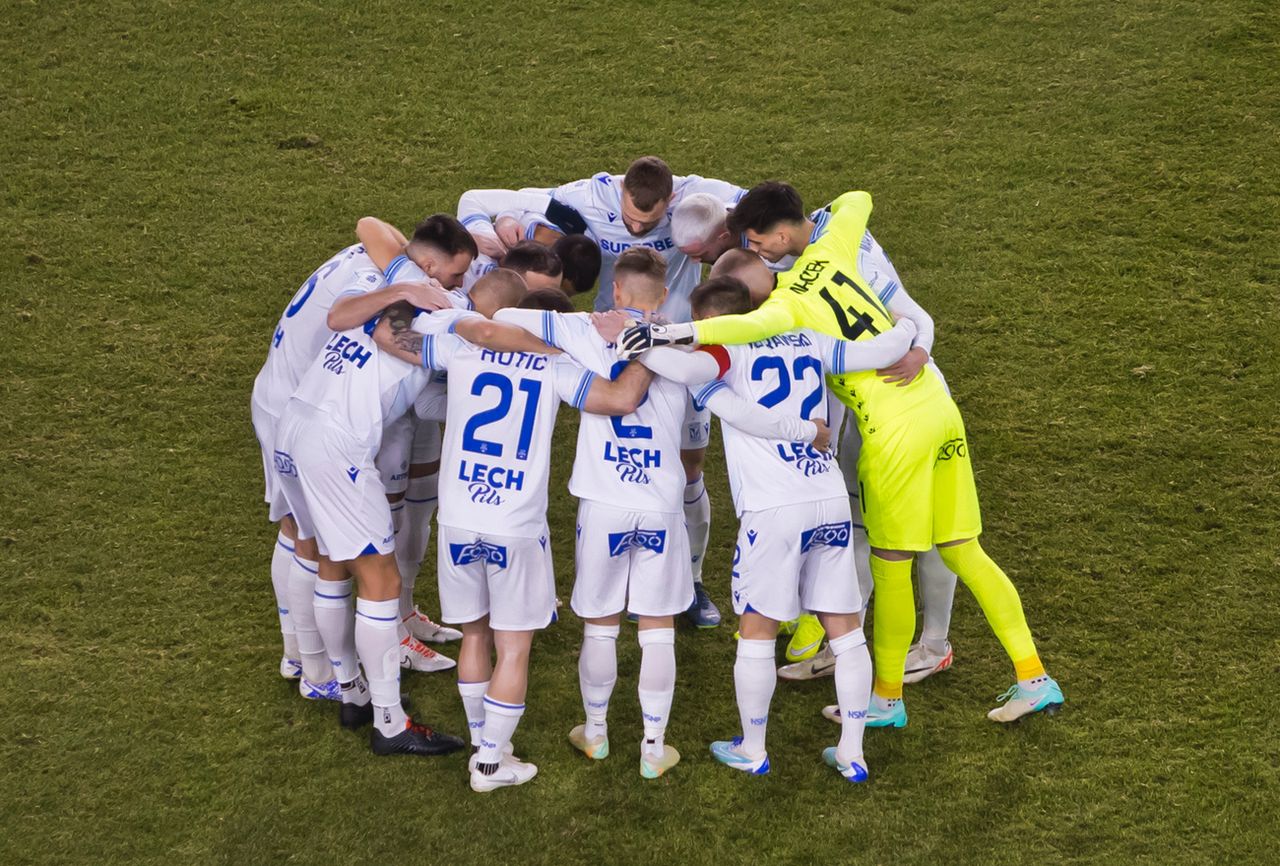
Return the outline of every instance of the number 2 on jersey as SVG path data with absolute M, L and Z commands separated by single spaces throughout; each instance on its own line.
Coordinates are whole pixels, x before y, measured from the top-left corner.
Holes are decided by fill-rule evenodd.
M 785 360 L 778 356 L 761 356 L 756 359 L 751 370 L 751 380 L 756 381 L 763 381 L 767 373 L 772 372 L 778 377 L 774 388 L 759 399 L 758 403 L 767 408 L 775 406 L 788 398 L 792 392 L 792 376 L 798 384 L 804 381 L 806 371 L 812 369 L 816 374 L 816 383 L 813 391 L 806 396 L 801 405 L 800 414 L 803 419 L 808 420 L 811 412 L 821 404 L 823 392 L 823 372 L 821 362 L 813 356 L 804 355 L 795 358 L 790 371 Z
M 499 397 L 497 405 L 472 415 L 465 425 L 462 437 L 462 450 L 498 457 L 503 455 L 504 448 L 501 442 L 483 439 L 478 436 L 481 429 L 501 421 L 508 415 L 512 407 L 514 391 L 518 389 L 525 396 L 516 448 L 516 459 L 527 460 L 532 437 L 541 385 L 539 380 L 521 379 L 515 388 L 508 377 L 496 372 L 482 372 L 472 382 L 471 395 L 479 397 L 487 390 L 497 390 Z

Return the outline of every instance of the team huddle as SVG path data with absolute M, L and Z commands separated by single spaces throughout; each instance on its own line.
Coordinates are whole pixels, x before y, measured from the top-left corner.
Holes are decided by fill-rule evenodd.
M 280 670 L 309 699 L 335 701 L 344 728 L 370 726 L 374 754 L 440 755 L 469 743 L 413 719 L 400 692 L 400 671 L 443 671 L 456 665 L 434 647 L 458 639 L 457 684 L 469 730 L 471 788 L 481 792 L 528 782 L 538 769 L 515 755 L 511 740 L 523 715 L 533 637 L 558 617 L 550 535 L 574 531 L 575 575 L 569 606 L 585 625 L 578 666 L 584 716 L 567 737 L 588 759 L 606 759 L 622 617 L 638 624 L 641 776 L 656 779 L 681 760 L 665 736 L 674 698 L 676 617 L 712 629 L 721 617 L 701 579 L 711 515 L 702 474 L 713 414 L 719 417 L 729 482 L 739 527 L 729 588 L 740 629 L 733 674 L 742 734 L 709 746 L 717 761 L 753 775 L 770 772 L 765 733 L 777 677 L 834 676 L 836 702 L 822 713 L 840 725 L 839 741 L 822 752 L 823 761 L 849 782 L 867 781 L 863 729 L 907 725 L 903 686 L 952 665 L 948 620 L 957 577 L 970 588 L 1014 666 L 1016 680 L 988 716 L 1000 723 L 1061 706 L 1064 695 L 1039 658 L 1015 587 L 980 546 L 981 520 L 963 420 L 931 355 L 935 323 L 907 294 L 884 251 L 867 229 L 873 203 L 866 192 L 850 192 L 809 213 L 792 186 L 768 181 L 748 191 L 722 180 L 673 175 L 663 160 L 644 156 L 623 175 L 600 174 L 558 187 L 472 191 L 461 196 L 457 216 L 436 213 L 407 237 L 374 217 L 358 222 L 359 243 L 340 251 L 310 276 L 282 312 L 252 394 L 253 424 L 262 450 L 269 518 L 280 526 L 271 566 L 284 649 Z M 561 402 L 580 414 L 569 492 L 579 500 L 575 527 L 547 525 L 552 436 Z M 414 605 L 414 587 L 429 544 L 434 513 L 441 625 Z M 598 284 L 594 313 L 576 313 L 568 296 Z M 914 561 L 923 596 L 924 631 L 915 645 Z M 794 630 L 782 671 L 775 667 L 777 635 Z M 869 653 L 862 622 L 872 599 L 876 621 Z

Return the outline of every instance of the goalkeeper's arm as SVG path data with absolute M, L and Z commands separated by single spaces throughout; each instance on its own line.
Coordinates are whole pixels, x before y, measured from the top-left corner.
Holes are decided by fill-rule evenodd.
M 786 303 L 766 303 L 750 313 L 712 317 L 693 323 L 694 339 L 698 344 L 741 344 L 755 342 L 798 328 L 793 311 Z

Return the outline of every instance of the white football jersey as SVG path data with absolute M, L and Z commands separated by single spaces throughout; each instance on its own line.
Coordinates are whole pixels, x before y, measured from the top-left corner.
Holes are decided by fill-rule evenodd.
M 556 412 L 561 400 L 581 409 L 595 376 L 567 356 L 494 351 L 480 348 L 452 334 L 424 337 L 423 358 L 430 370 L 448 370 L 450 383 L 439 487 L 439 524 L 457 528 L 512 536 L 537 537 L 546 532 L 549 467 Z
M 701 405 L 720 388 L 731 388 L 735 393 L 762 406 L 806 419 L 819 418 L 829 422 L 825 373 L 841 366 L 838 356 L 843 343 L 828 336 L 807 330 L 798 330 L 746 345 L 710 346 L 700 348 L 717 359 L 721 369 L 720 378 L 690 389 L 696 405 Z M 833 455 L 806 443 L 754 437 L 722 422 L 721 427 L 729 479 L 737 513 L 758 511 L 804 502 L 814 502 L 846 495 L 843 479 Z
M 384 285 L 383 275 L 360 245 L 353 245 L 341 251 L 315 271 L 295 294 L 278 321 L 266 361 L 254 383 L 253 402 L 272 415 L 279 415 L 332 332 L 327 323 L 327 316 L 334 303 L 342 296 L 376 290 Z
M 667 283 L 670 293 L 660 313 L 672 322 L 690 321 L 689 295 L 701 280 L 701 263 L 686 256 L 678 250 L 671 234 L 670 213 L 684 196 L 695 193 L 708 193 L 728 204 L 735 203 L 745 194 L 745 190 L 728 182 L 691 175 L 674 177 L 673 193 L 665 216 L 657 227 L 640 237 L 632 236 L 621 219 L 621 199 L 624 176 L 602 172 L 588 178 L 560 186 L 551 192 L 553 200 L 574 208 L 586 221 L 588 234 L 601 247 L 602 263 L 595 305 L 597 312 L 613 308 L 612 285 L 615 259 L 631 246 L 647 246 L 661 254 L 668 264 Z
M 634 413 L 624 416 L 606 416 L 583 412 L 580 422 L 574 464 L 568 488 L 573 496 L 635 511 L 660 512 L 681 512 L 683 507 L 682 496 L 686 480 L 680 457 L 682 429 L 690 398 L 684 386 L 657 376 L 650 385 L 647 396 Z M 538 335 L 548 344 L 560 349 L 593 373 L 609 379 L 615 378 L 627 364 L 618 360 L 615 346 L 605 341 L 591 323 L 589 315 L 583 313 L 563 314 L 543 311 Z M 639 318 L 643 312 L 631 310 Z

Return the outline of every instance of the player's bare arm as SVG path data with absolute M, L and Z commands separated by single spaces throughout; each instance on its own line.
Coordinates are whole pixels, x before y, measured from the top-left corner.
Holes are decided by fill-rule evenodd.
M 385 272 L 390 263 L 403 252 L 408 242 L 404 235 L 394 226 L 375 217 L 365 216 L 357 222 L 356 231 L 357 237 L 376 266 Z
M 614 415 L 627 415 L 633 413 L 642 401 L 653 378 L 653 373 L 641 364 L 630 364 L 612 381 L 599 377 L 594 380 L 582 408 L 591 414 Z
M 347 295 L 335 302 L 328 315 L 327 325 L 336 332 L 360 326 L 376 316 L 384 309 L 398 302 L 405 302 L 424 310 L 448 309 L 452 307 L 448 294 L 435 281 L 405 281 L 367 293 Z

